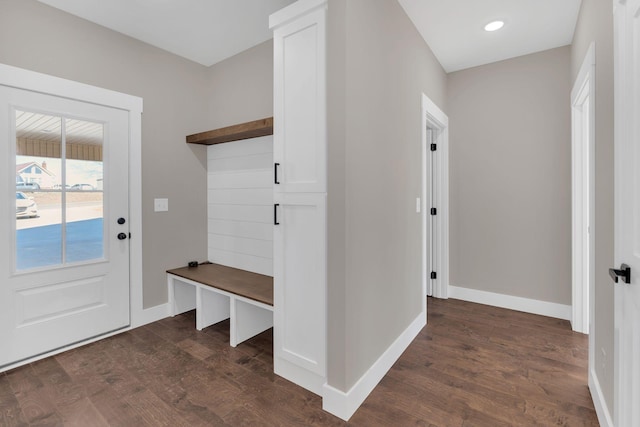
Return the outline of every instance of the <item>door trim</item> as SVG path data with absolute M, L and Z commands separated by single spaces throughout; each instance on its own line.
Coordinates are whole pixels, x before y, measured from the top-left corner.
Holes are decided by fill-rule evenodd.
M 422 97 L 422 216 L 422 295 L 427 296 L 427 280 L 431 280 L 428 276 L 427 252 L 429 247 L 427 232 L 427 223 L 431 206 L 427 206 L 427 201 L 431 199 L 428 189 L 428 177 L 433 176 L 435 180 L 435 196 L 437 232 L 435 236 L 435 241 L 436 255 L 433 269 L 438 273 L 433 288 L 433 297 L 444 299 L 448 298 L 449 288 L 449 168 L 448 155 L 449 151 L 448 130 L 448 116 L 423 92 Z M 434 164 L 436 171 L 432 174 L 429 160 L 432 153 L 427 144 L 427 127 L 438 129 L 438 133 L 434 141 L 437 146 Z M 426 314 L 426 298 L 423 302 L 423 310 Z
M 640 82 L 637 73 L 640 52 L 632 37 L 637 31 L 640 12 L 640 0 L 613 0 L 614 26 L 614 151 L 614 267 L 624 262 L 635 266 L 637 254 L 634 242 L 627 246 L 623 236 L 633 235 L 636 230 L 624 230 L 628 225 L 626 215 L 633 202 L 629 202 L 629 198 L 634 199 L 636 189 L 628 174 L 638 167 L 635 157 L 630 161 L 628 156 L 634 152 L 633 141 L 637 144 L 638 128 L 635 119 L 639 109 L 638 98 Z M 607 425 L 624 427 L 638 424 L 640 417 L 637 404 L 640 380 L 640 363 L 635 352 L 635 343 L 631 337 L 636 336 L 639 323 L 630 323 L 636 314 L 626 312 L 635 302 L 628 305 L 629 287 L 636 287 L 640 284 L 636 272 L 632 274 L 631 284 L 609 282 L 609 286 L 614 286 L 614 391 L 612 408 L 614 423 L 610 422 L 609 412 L 605 412 Z
M 574 331 L 586 334 L 592 332 L 590 338 L 590 353 L 593 351 L 593 328 L 589 328 L 594 315 L 595 304 L 591 297 L 594 293 L 595 259 L 594 245 L 595 227 L 595 191 L 594 180 L 595 160 L 595 46 L 593 42 L 588 49 L 573 87 L 571 94 L 572 132 L 572 314 L 571 323 Z M 586 104 L 588 111 L 588 135 L 586 141 L 583 136 L 584 122 L 583 108 Z M 589 228 L 589 234 L 585 236 L 584 231 L 585 223 Z M 588 205 L 585 212 L 584 197 L 588 198 Z M 590 354 L 590 361 L 594 355 Z
M 7 65 L 0 63 L 0 85 L 6 86 L 113 108 L 124 110 L 128 112 L 129 120 L 129 172 L 130 176 L 129 189 L 129 221 L 132 237 L 130 241 L 130 292 L 131 328 L 137 327 L 166 316 L 168 313 L 166 304 L 147 310 L 143 308 L 142 245 L 142 187 L 141 164 L 142 157 L 141 144 L 142 140 L 141 125 L 143 106 L 143 99 L 138 97 L 65 79 Z M 37 358 L 45 357 L 55 353 L 51 352 Z M 30 362 L 25 360 L 22 364 Z

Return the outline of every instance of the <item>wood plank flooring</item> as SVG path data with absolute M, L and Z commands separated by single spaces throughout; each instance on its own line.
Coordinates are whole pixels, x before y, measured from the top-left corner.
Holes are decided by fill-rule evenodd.
M 347 424 L 322 410 L 320 398 L 272 373 L 272 334 L 270 330 L 234 348 L 229 347 L 229 324 L 225 322 L 196 332 L 193 312 L 167 319 L 4 373 L 0 374 L 0 426 L 343 426 L 581 426 L 598 425 L 587 384 L 587 336 L 571 332 L 569 322 L 454 300 L 436 300 L 428 298 L 428 324 Z

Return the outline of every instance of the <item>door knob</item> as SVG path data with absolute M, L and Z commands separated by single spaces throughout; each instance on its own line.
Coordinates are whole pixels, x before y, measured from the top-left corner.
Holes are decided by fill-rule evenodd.
M 117 223 L 120 225 L 126 224 L 124 223 L 126 222 L 125 218 L 120 217 L 120 218 L 117 219 Z
M 127 238 L 127 234 L 121 232 L 121 234 L 120 232 L 117 236 L 117 238 L 120 240 L 125 240 Z
M 631 284 L 631 270 L 629 266 L 623 263 L 619 269 L 610 268 L 609 273 L 610 277 L 614 280 L 615 283 L 618 283 L 619 276 L 623 279 L 624 283 Z

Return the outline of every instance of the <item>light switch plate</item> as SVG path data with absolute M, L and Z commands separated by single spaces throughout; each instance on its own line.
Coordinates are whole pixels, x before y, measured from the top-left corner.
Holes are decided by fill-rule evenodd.
M 168 211 L 168 199 L 166 198 L 158 198 L 154 199 L 154 211 L 157 212 L 164 212 Z
M 421 200 L 420 198 L 416 198 L 416 213 L 421 213 Z

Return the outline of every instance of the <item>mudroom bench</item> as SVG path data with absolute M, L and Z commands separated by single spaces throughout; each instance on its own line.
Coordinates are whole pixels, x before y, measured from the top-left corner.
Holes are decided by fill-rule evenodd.
M 207 263 L 192 267 L 183 267 L 167 271 L 171 317 L 195 309 L 196 313 L 196 329 L 198 330 L 230 318 L 230 343 L 232 347 L 272 327 L 273 323 L 273 278 L 271 277 L 213 263 Z

